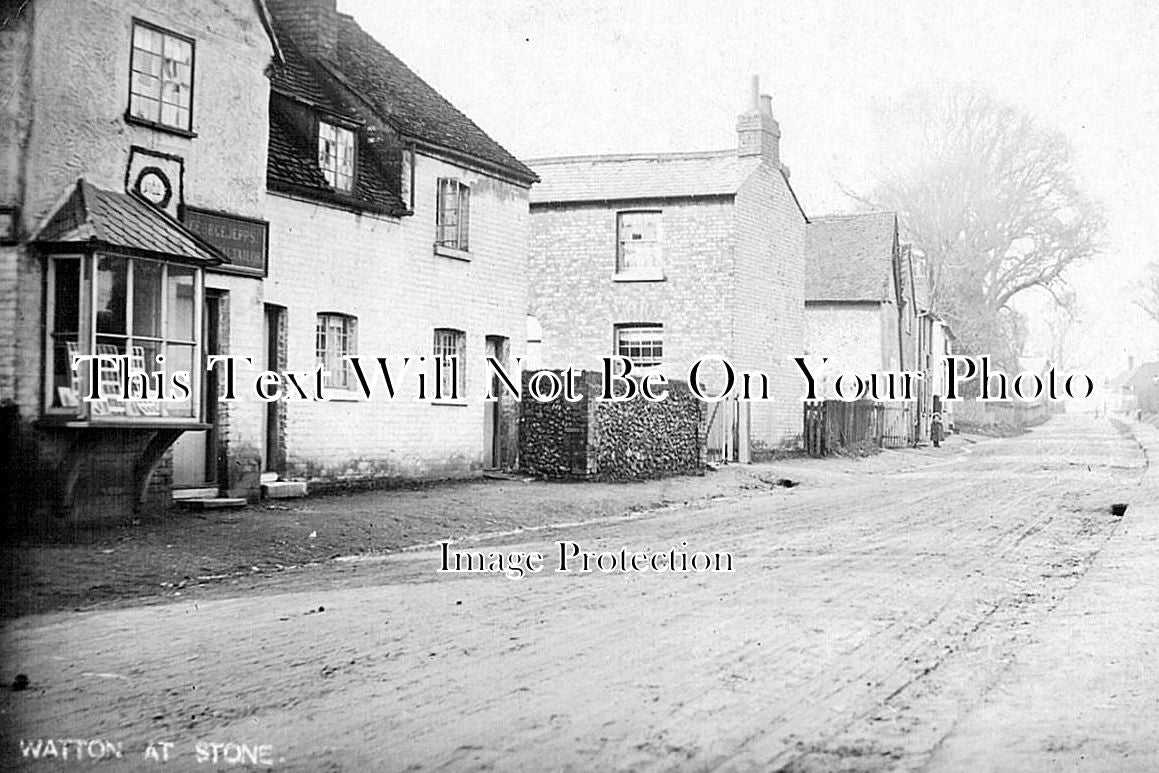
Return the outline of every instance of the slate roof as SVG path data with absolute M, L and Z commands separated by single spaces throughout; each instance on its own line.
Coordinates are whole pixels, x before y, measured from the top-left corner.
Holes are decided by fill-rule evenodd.
M 405 139 L 473 161 L 478 165 L 527 184 L 536 181 L 534 173 L 495 141 L 366 32 L 347 14 L 337 14 L 338 36 L 335 60 L 322 62 L 303 55 L 295 46 L 290 32 L 280 27 L 276 12 L 272 18 L 281 44 L 285 63 L 271 67 L 271 86 L 276 92 L 337 115 L 357 118 L 360 108 L 371 110 L 374 118 L 390 127 Z M 275 176 L 283 171 L 275 168 Z
M 64 202 L 48 218 L 33 240 L 39 243 L 92 243 L 171 259 L 176 258 L 207 265 L 217 265 L 228 261 L 222 253 L 189 231 L 163 211 L 133 194 L 105 190 L 81 179 Z
M 806 226 L 806 301 L 880 302 L 892 299 L 893 265 L 893 249 L 897 218 L 891 211 L 862 214 L 813 217 Z
M 681 153 L 581 156 L 528 160 L 531 167 L 540 176 L 540 183 L 531 189 L 531 203 L 549 203 L 670 198 L 735 194 L 744 182 L 761 164 L 759 157 L 739 158 L 735 150 Z

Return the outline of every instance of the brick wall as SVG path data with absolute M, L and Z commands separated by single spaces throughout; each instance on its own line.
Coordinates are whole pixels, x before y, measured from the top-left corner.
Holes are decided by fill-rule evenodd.
M 771 401 L 754 402 L 751 406 L 751 437 L 755 445 L 776 446 L 795 443 L 801 432 L 802 379 L 792 358 L 800 355 L 804 347 L 804 257 L 805 220 L 782 173 L 770 164 L 763 164 L 750 176 L 738 193 L 736 207 L 736 274 L 732 326 L 736 336 L 735 355 L 738 368 L 759 370 L 769 377 Z
M 606 205 L 537 206 L 533 208 L 529 279 L 530 310 L 543 328 L 542 363 L 547 367 L 598 367 L 602 358 L 614 354 L 614 325 L 624 323 L 659 323 L 663 325 L 664 361 L 663 372 L 671 379 L 686 378 L 689 366 L 708 353 L 730 357 L 734 346 L 728 302 L 733 265 L 733 202 L 727 198 L 678 202 L 625 202 L 622 206 Z M 662 211 L 664 281 L 616 281 L 617 211 L 654 208 Z
M 286 405 L 286 475 L 323 482 L 363 482 L 472 475 L 482 469 L 484 445 L 484 396 L 491 376 L 484 363 L 486 336 L 495 335 L 508 338 L 511 366 L 523 354 L 526 336 L 527 189 L 420 155 L 415 162 L 415 215 L 400 220 L 356 213 L 273 194 L 269 198 L 271 266 L 265 289 L 265 301 L 286 307 L 287 363 L 290 370 L 312 370 L 315 366 L 315 323 L 319 312 L 335 312 L 357 317 L 357 352 L 375 369 L 374 357 L 385 356 L 401 367 L 400 358 L 432 355 L 435 328 L 452 328 L 466 332 L 466 394 L 455 404 L 416 399 L 417 378 L 395 379 L 396 398 L 388 401 L 376 369 L 372 383 L 377 393 L 368 401 L 351 391 L 327 403 L 292 402 Z M 434 254 L 436 182 L 440 176 L 457 176 L 471 187 L 470 222 L 471 257 L 466 261 Z
M 5 73 L 5 84 L 0 92 L 5 96 L 0 101 L 0 206 L 15 206 L 20 204 L 24 173 L 22 159 L 31 124 L 30 96 L 31 80 L 28 70 L 32 21 L 32 8 L 27 6 L 19 15 L 14 16 L 0 32 L 0 72 Z M 18 269 L 22 261 L 23 251 L 16 247 L 0 246 L 0 329 L 7 333 L 0 338 L 0 404 L 16 400 L 19 368 L 17 343 L 20 336 L 11 334 L 18 329 L 19 298 Z M 5 16 L 16 9 L 6 5 Z
M 670 379 L 686 379 L 690 365 L 706 355 L 722 355 L 739 370 L 759 370 L 769 376 L 771 401 L 752 405 L 752 438 L 768 446 L 794 441 L 800 432 L 800 383 L 791 358 L 800 354 L 804 344 L 803 299 L 805 222 L 780 171 L 769 165 L 760 166 L 735 197 L 611 204 L 538 205 L 533 207 L 530 264 L 530 310 L 543 328 L 542 363 L 548 367 L 597 367 L 600 358 L 613 354 L 614 324 L 639 322 L 663 324 L 664 372 Z M 616 212 L 634 209 L 661 209 L 664 282 L 616 282 Z

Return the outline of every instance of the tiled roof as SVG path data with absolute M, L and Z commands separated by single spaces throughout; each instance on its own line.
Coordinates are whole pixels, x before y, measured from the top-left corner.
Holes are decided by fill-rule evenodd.
M 283 45 L 283 62 L 274 64 L 270 69 L 271 87 L 277 92 L 319 108 L 330 113 L 357 121 L 358 117 L 354 110 L 343 101 L 336 92 L 334 86 L 328 82 L 316 64 L 300 52 L 288 37 Z
M 364 30 L 351 17 L 339 14 L 337 64 L 341 75 L 375 108 L 377 114 L 407 136 L 476 158 L 494 166 L 514 177 L 529 183 L 535 181 L 535 175 L 525 164 L 514 157 Z
M 270 190 L 301 193 L 338 204 L 395 216 L 402 216 L 409 210 L 384 170 L 377 150 L 371 147 L 362 133 L 358 133 L 356 155 L 361 161 L 357 166 L 357 176 L 352 193 L 338 192 L 327 183 L 317 162 L 317 139 L 312 135 L 306 137 L 274 99 L 269 114 L 269 150 L 267 164 L 267 184 Z
M 35 238 L 39 243 L 60 242 L 95 243 L 170 258 L 176 258 L 212 265 L 228 262 L 217 249 L 199 239 L 166 213 L 132 194 L 107 191 L 81 179 L 67 199 L 48 219 Z
M 896 227 L 896 215 L 890 211 L 862 214 L 813 217 L 806 227 L 806 301 L 881 301 L 890 299 L 893 273 L 892 257 Z
M 285 63 L 271 68 L 271 86 L 279 93 L 335 114 L 356 119 L 360 108 L 372 111 L 374 117 L 408 139 L 460 156 L 525 183 L 532 183 L 536 178 L 531 170 L 507 151 L 367 33 L 350 16 L 337 14 L 337 44 L 335 60 L 322 63 L 305 56 L 296 48 L 290 31 L 281 27 L 275 12 L 274 25 L 282 45 Z M 344 96 L 342 89 L 352 92 Z
M 694 153 L 604 155 L 540 159 L 528 161 L 542 181 L 531 190 L 531 203 L 544 203 L 689 197 L 728 194 L 735 194 L 743 183 L 761 163 L 759 158 L 739 158 L 734 150 Z

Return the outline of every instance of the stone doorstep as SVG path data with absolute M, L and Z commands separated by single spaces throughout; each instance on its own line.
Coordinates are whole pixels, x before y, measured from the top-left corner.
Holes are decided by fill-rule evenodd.
M 196 499 L 216 498 L 219 490 L 215 487 L 203 487 L 201 488 L 177 489 L 172 490 L 172 499 L 176 501 Z
M 261 487 L 262 497 L 271 499 L 292 498 L 305 497 L 308 492 L 308 486 L 306 481 L 274 481 L 262 483 Z
M 217 497 L 204 497 L 202 498 L 186 498 L 174 500 L 174 505 L 188 509 L 199 510 L 242 508 L 247 505 L 247 500 L 243 498 Z

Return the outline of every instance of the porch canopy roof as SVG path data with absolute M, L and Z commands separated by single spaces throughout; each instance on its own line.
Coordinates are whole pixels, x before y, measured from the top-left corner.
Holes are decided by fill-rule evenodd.
M 165 212 L 134 194 L 110 191 L 93 185 L 82 178 L 36 233 L 33 241 L 46 248 L 67 249 L 109 248 L 131 254 L 185 262 L 203 266 L 214 266 L 230 262 L 218 249 L 202 240 Z

